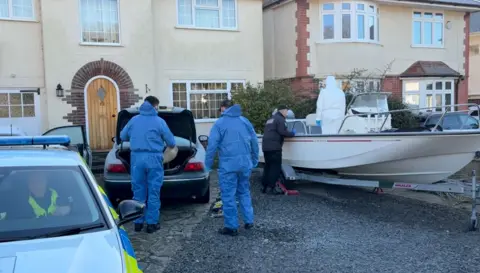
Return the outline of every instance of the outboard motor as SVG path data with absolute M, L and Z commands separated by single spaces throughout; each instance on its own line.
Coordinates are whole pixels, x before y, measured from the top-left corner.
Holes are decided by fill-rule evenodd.
M 287 115 L 286 119 L 295 119 L 295 116 L 293 111 L 289 109 L 287 113 Z

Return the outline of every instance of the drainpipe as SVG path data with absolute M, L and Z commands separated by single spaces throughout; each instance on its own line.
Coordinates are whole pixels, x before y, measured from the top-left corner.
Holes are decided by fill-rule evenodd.
M 44 26 L 42 8 L 42 2 L 44 1 L 38 1 L 38 21 L 40 24 L 40 33 L 41 31 L 40 40 L 42 53 L 43 77 L 43 82 L 44 94 L 46 95 L 45 102 L 45 107 L 47 115 L 45 116 L 47 117 L 46 128 L 48 128 L 48 98 L 46 74 L 47 74 L 45 61 L 45 57 L 44 32 Z M 43 102 L 42 98 L 39 93 L 40 109 L 41 110 L 42 108 Z M 44 115 L 40 115 L 42 124 L 43 126 Z M 43 114 L 44 111 L 39 111 Z M 43 127 L 42 125 L 42 129 L 44 129 Z
M 151 11 L 152 31 L 152 35 L 153 55 L 153 64 L 152 62 L 153 68 L 153 73 L 154 73 L 153 77 L 153 81 L 154 87 L 153 85 L 153 90 L 156 90 L 158 86 L 157 79 L 158 78 L 159 78 L 157 74 L 158 70 L 157 65 L 157 46 L 156 40 L 158 35 L 153 35 L 155 32 L 156 26 L 155 15 L 154 0 L 151 0 Z M 171 94 L 170 92 L 170 96 L 174 96 Z M 171 98 L 171 101 L 173 101 L 173 98 Z

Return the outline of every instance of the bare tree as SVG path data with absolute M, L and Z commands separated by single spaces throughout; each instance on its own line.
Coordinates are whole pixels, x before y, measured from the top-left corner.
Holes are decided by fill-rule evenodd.
M 395 60 L 393 60 L 380 69 L 375 69 L 375 71 L 369 71 L 368 69 L 354 68 L 349 74 L 343 75 L 336 75 L 336 79 L 337 78 L 342 80 L 342 88 L 344 92 L 352 93 L 373 92 L 377 92 L 382 91 L 384 80 L 386 76 L 391 70 L 393 64 Z M 375 81 L 377 81 L 378 85 L 375 85 Z

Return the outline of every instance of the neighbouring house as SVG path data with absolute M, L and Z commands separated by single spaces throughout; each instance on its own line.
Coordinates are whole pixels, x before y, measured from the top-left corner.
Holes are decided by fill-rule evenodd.
M 139 105 L 146 95 L 158 96 L 162 105 L 186 107 L 193 112 L 197 125 L 197 135 L 208 134 L 213 121 L 219 116 L 219 104 L 233 91 L 249 82 L 263 82 L 262 2 L 258 0 L 76 0 L 61 1 L 53 0 L 3 0 L 0 4 L 0 126 L 17 126 L 29 134 L 39 134 L 49 128 L 66 125 L 85 125 L 92 149 L 97 150 L 110 149 L 116 127 L 116 114 L 121 109 Z
M 382 0 L 360 1 L 318 0 L 264 0 L 264 40 L 265 80 L 290 79 L 293 88 L 299 92 L 318 90 L 318 80 L 322 80 L 329 75 L 336 75 L 340 86 L 354 70 L 368 70 L 368 79 L 352 79 L 349 84 L 353 90 L 382 90 L 392 92 L 393 96 L 401 97 L 406 103 L 422 107 L 440 107 L 455 103 L 466 103 L 468 99 L 469 52 L 470 12 L 480 11 L 480 2 L 471 0 Z
M 480 12 L 476 12 L 471 14 L 470 23 L 470 36 L 469 40 L 470 44 L 469 53 L 470 74 L 468 87 L 469 85 L 468 93 L 470 102 L 480 104 Z

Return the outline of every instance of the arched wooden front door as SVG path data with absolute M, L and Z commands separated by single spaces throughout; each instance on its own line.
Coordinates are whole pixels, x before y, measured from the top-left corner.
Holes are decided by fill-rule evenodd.
M 112 139 L 115 135 L 118 109 L 118 100 L 117 98 L 118 94 L 114 83 L 108 79 L 104 78 L 96 78 L 87 86 L 86 103 L 86 107 L 88 118 L 88 132 L 90 145 L 92 150 L 108 150 L 113 146 Z

